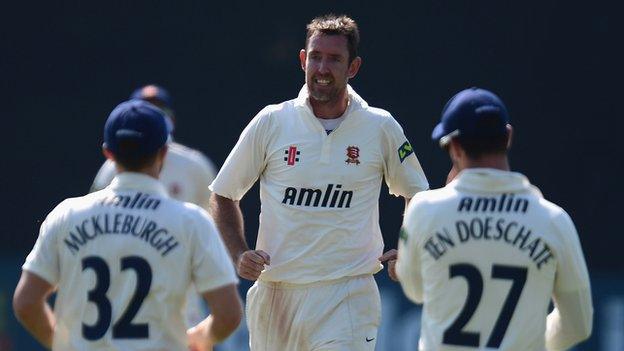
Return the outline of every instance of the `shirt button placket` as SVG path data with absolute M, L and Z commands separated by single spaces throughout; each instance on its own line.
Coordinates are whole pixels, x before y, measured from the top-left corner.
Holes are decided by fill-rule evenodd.
M 331 135 L 325 135 L 323 136 L 322 145 L 321 155 L 320 160 L 322 164 L 329 164 L 331 159 L 330 155 L 331 151 L 331 144 L 332 140 Z

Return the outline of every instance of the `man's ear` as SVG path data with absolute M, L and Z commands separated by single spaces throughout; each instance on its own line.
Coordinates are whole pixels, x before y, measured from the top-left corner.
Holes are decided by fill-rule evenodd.
M 302 70 L 305 72 L 305 68 L 306 64 L 307 54 L 305 49 L 301 49 L 299 53 L 299 57 Z
M 354 59 L 349 65 L 349 69 L 348 74 L 349 79 L 350 79 L 354 78 L 357 74 L 361 66 L 362 62 L 361 56 L 360 58 L 359 56 L 355 58 Z
M 113 153 L 103 145 L 102 148 L 102 152 L 104 156 L 108 159 L 112 161 L 115 161 Z
M 506 125 L 506 126 L 508 137 L 507 143 L 507 147 L 508 151 L 511 147 L 513 138 L 513 127 L 509 124 Z
M 165 145 L 159 150 L 159 157 L 162 161 L 165 158 L 168 151 L 168 147 L 169 146 Z
M 451 139 L 448 145 L 448 149 L 449 155 L 454 165 L 457 164 L 458 161 L 462 159 L 463 155 L 463 151 L 458 141 L 454 138 L 452 139 Z

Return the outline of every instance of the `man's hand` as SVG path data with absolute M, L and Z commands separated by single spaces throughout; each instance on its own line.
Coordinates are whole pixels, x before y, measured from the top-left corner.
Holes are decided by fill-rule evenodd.
M 206 331 L 202 328 L 198 326 L 196 326 L 187 330 L 186 334 L 187 334 L 188 351 L 213 351 L 213 345 L 206 335 Z
M 253 281 L 257 280 L 262 271 L 265 267 L 265 265 L 270 265 L 270 256 L 265 252 L 261 250 L 248 250 L 239 255 L 238 259 L 236 261 L 236 268 L 238 273 L 242 278 Z
M 395 249 L 391 249 L 378 258 L 379 261 L 383 263 L 387 261 L 388 263 L 388 273 L 390 278 L 395 281 L 398 281 L 398 276 L 397 278 L 395 266 L 396 264 L 398 251 Z

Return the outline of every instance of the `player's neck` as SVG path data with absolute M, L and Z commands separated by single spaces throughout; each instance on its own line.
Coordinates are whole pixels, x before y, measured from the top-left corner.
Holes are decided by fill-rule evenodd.
M 161 167 L 155 164 L 153 164 L 142 169 L 138 170 L 132 170 L 132 171 L 125 169 L 121 166 L 118 164 L 116 164 L 117 169 L 118 173 L 129 172 L 137 173 L 146 175 L 156 179 L 159 179 L 160 171 L 161 171 Z
M 501 170 L 506 171 L 510 171 L 510 166 L 506 155 L 485 155 L 477 159 L 467 159 L 463 162 L 462 169 L 471 168 L 489 168 Z
M 309 100 L 312 110 L 314 114 L 317 118 L 329 119 L 333 119 L 341 117 L 345 112 L 348 106 L 348 96 L 347 91 L 345 88 L 342 94 L 341 93 L 339 98 L 333 101 L 319 101 L 310 96 Z
M 152 177 L 152 178 L 159 179 L 160 171 L 160 169 L 158 168 L 149 168 L 151 169 L 147 169 L 142 172 L 141 173 L 145 174 Z

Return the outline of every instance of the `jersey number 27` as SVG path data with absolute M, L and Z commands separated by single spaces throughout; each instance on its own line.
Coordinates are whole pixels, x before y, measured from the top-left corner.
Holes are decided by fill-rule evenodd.
M 149 292 L 152 280 L 152 271 L 150 265 L 144 258 L 137 256 L 126 256 L 121 259 L 121 270 L 124 271 L 130 269 L 135 271 L 137 284 L 132 298 L 128 306 L 119 319 L 114 324 L 112 330 L 112 337 L 116 339 L 141 339 L 149 337 L 149 328 L 148 324 L 133 324 L 132 321 L 139 310 L 143 301 Z M 97 306 L 98 314 L 97 321 L 92 325 L 82 324 L 82 334 L 85 339 L 93 341 L 97 340 L 103 337 L 110 327 L 112 316 L 112 308 L 111 303 L 106 294 L 110 285 L 110 270 L 108 265 L 105 260 L 100 257 L 94 256 L 89 256 L 82 259 L 82 267 L 83 271 L 87 269 L 93 270 L 96 276 L 96 283 L 94 288 L 88 292 L 88 300 Z
M 468 284 L 468 293 L 465 304 L 459 315 L 456 319 L 445 331 L 443 335 L 443 344 L 452 345 L 474 347 L 479 347 L 480 343 L 480 333 L 463 331 L 464 326 L 469 322 L 477 308 L 482 296 L 484 284 L 482 275 L 478 268 L 473 265 L 466 263 L 460 263 L 449 266 L 449 276 L 451 279 L 457 277 L 462 277 L 466 279 Z M 513 315 L 527 278 L 528 269 L 525 267 L 520 267 L 494 264 L 492 267 L 491 276 L 494 279 L 512 280 L 512 285 L 486 345 L 489 348 L 498 348 L 502 342 L 505 334 Z

